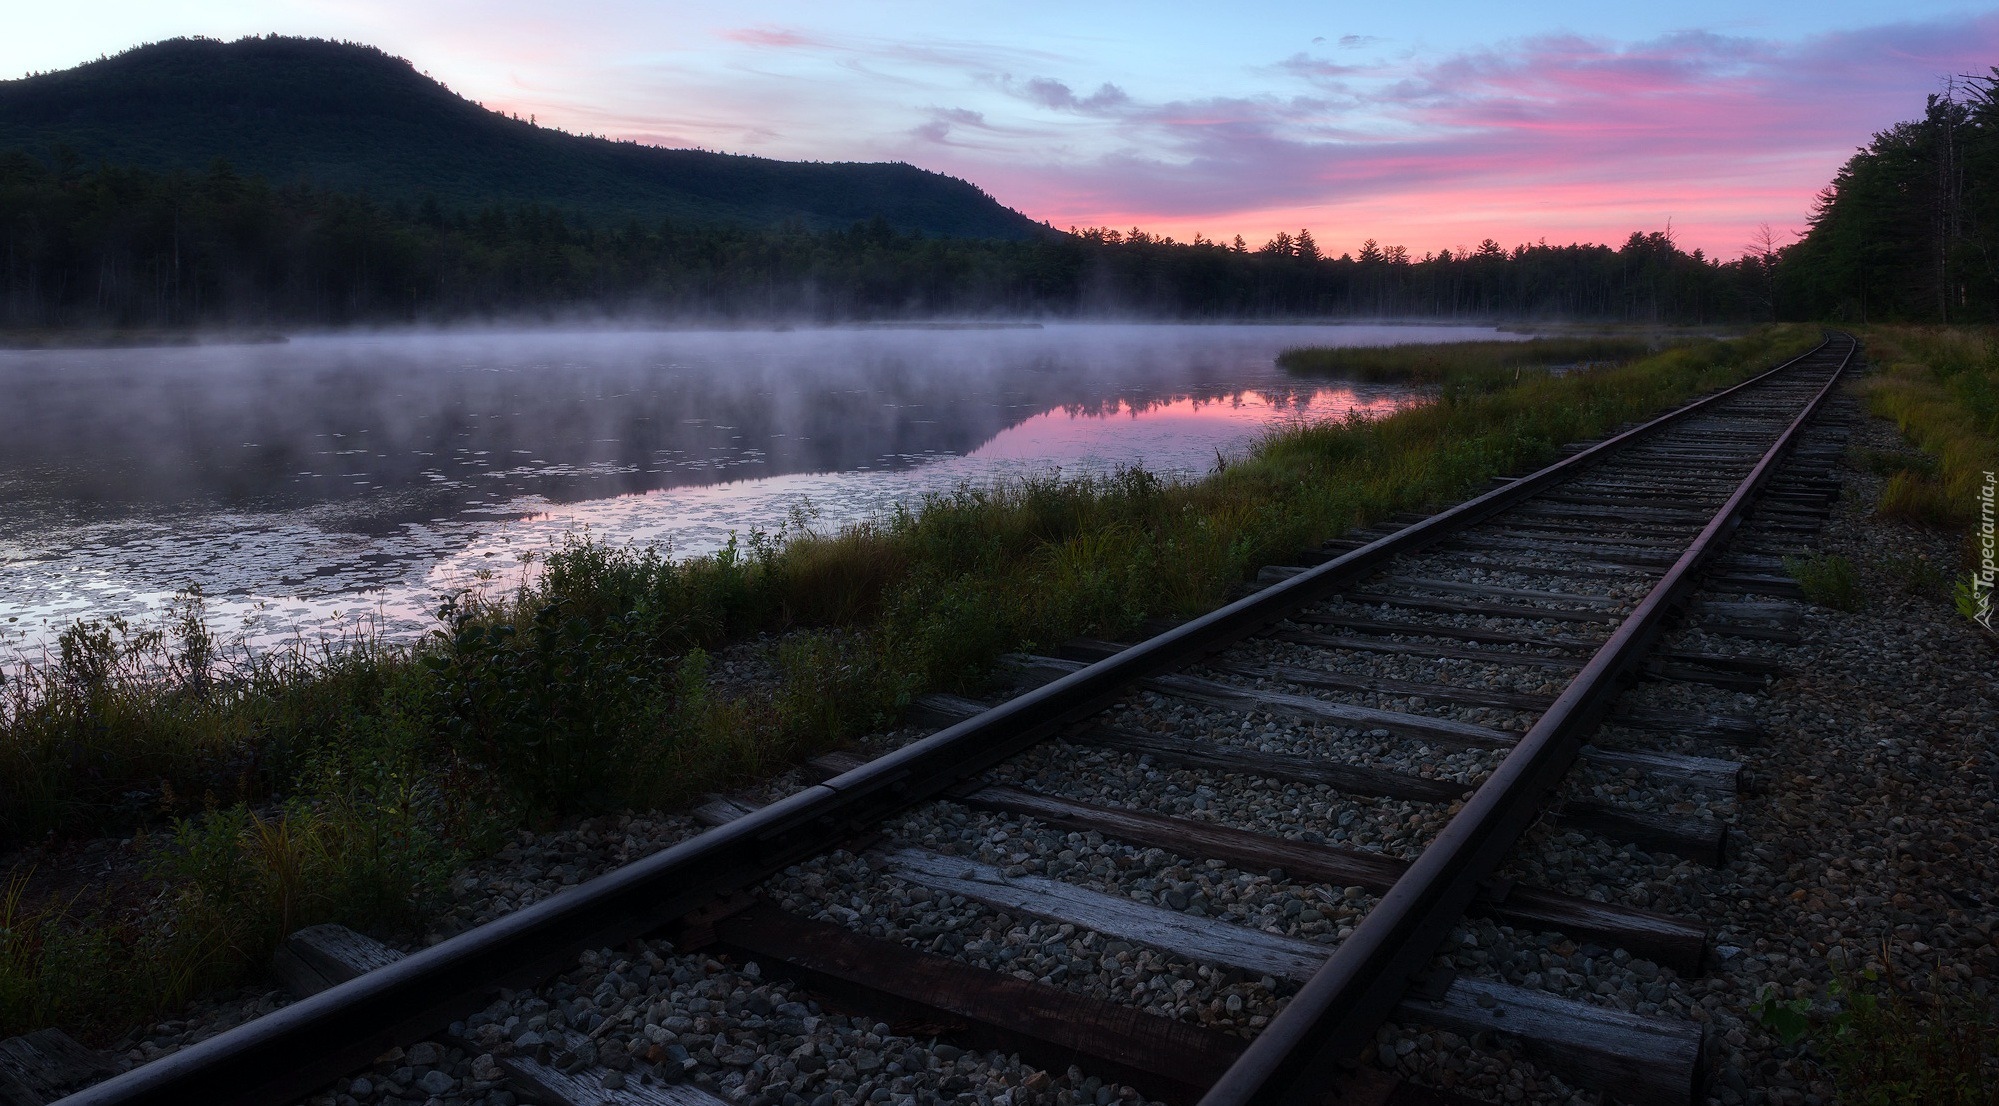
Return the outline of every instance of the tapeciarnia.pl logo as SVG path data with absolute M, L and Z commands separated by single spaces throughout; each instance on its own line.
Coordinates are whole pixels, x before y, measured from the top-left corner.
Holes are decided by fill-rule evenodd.
M 1969 609 L 1965 613 L 1989 631 L 1994 629 L 1993 614 L 1995 581 L 1999 579 L 1999 521 L 1995 520 L 1995 482 L 1995 472 L 1985 470 L 1980 495 L 1979 565 L 1969 580 Z

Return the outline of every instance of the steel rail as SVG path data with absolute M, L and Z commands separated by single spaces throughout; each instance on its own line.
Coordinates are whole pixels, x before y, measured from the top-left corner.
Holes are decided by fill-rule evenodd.
M 1782 432 L 1706 526 L 1561 695 L 1494 770 L 1316 974 L 1254 1040 L 1201 1101 L 1199 1106 L 1264 1106 L 1321 1101 L 1338 1068 L 1350 1063 L 1404 996 L 1413 977 L 1428 966 L 1481 887 L 1541 811 L 1630 674 L 1647 653 L 1677 607 L 1689 597 L 1707 563 L 1718 556 L 1750 506 L 1840 378 L 1859 345 L 1855 341 L 1827 381 Z
M 64 1098 L 62 1106 L 259 1106 L 296 1100 L 395 1046 L 436 1033 L 500 987 L 521 987 L 557 972 L 583 950 L 636 938 L 821 851 L 910 805 L 931 798 L 1108 704 L 1133 683 L 1265 629 L 1302 605 L 1377 571 L 1391 560 L 1436 544 L 1653 435 L 1767 380 L 1827 348 L 1832 338 L 1745 381 L 1683 405 L 1545 467 L 1122 651 L 854 769 L 646 858 Z

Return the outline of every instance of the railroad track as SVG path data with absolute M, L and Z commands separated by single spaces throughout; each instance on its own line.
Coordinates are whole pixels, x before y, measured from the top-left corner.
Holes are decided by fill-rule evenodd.
M 1807 426 L 1856 351 L 1851 338 L 1834 334 L 1812 352 L 1437 514 L 1404 520 L 1263 573 L 1245 598 L 1136 644 L 1072 641 L 1055 655 L 1007 659 L 1024 692 L 995 705 L 934 695 L 917 706 L 940 730 L 872 760 L 842 753 L 812 763 L 821 780 L 767 805 L 721 798 L 701 810 L 710 831 L 407 957 L 333 926 L 294 934 L 278 964 L 300 1002 L 71 1095 L 66 1104 L 275 1103 L 306 1097 L 393 1049 L 484 1064 L 463 1078 L 562 1103 L 833 1102 L 828 1073 L 883 1069 L 868 1101 L 973 1098 L 913 1051 L 883 1065 L 897 1028 L 1077 1071 L 1057 1092 L 1029 1081 L 1007 1091 L 1007 1102 L 1108 1101 L 1115 1083 L 1172 1103 L 1457 1102 L 1369 1067 L 1384 1023 L 1429 1026 L 1506 1048 L 1560 1078 L 1637 1104 L 1686 1104 L 1703 1078 L 1702 1029 L 1648 1002 L 1637 1011 L 1463 969 L 1468 947 L 1510 956 L 1563 943 L 1635 971 L 1698 977 L 1710 950 L 1698 919 L 1524 882 L 1507 865 L 1556 839 L 1614 843 L 1635 864 L 1725 863 L 1727 805 L 1743 780 L 1727 749 L 1759 737 L 1751 718 L 1626 693 L 1638 682 L 1752 691 L 1777 673 L 1767 647 L 1795 638 L 1780 557 L 1830 509 L 1833 444 L 1805 441 Z M 791 1043 L 833 1009 L 880 1019 L 851 1059 Z M 654 975 L 715 992 L 692 1012 L 640 1000 Z M 745 987 L 780 976 L 828 1006 L 747 1001 Z

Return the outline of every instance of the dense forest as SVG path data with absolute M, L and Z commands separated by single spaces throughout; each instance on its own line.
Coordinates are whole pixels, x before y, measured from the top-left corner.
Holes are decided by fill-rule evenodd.
M 1999 320 L 1999 67 L 1988 76 L 1952 79 L 1946 93 L 1930 97 L 1923 117 L 1885 130 L 1849 159 L 1818 198 L 1808 232 L 1800 241 L 1768 255 L 1775 262 L 1773 292 L 1779 310 L 1788 317 L 1849 321 L 1975 323 Z
M 1309 231 L 1281 234 L 1259 247 L 1099 229 L 1013 240 L 941 237 L 896 229 L 881 218 L 835 230 L 676 221 L 588 221 L 539 204 L 452 209 L 434 199 L 384 202 L 305 184 L 275 186 L 219 163 L 200 173 L 89 165 L 61 149 L 44 159 L 18 151 L 0 154 L 0 324 L 12 327 L 334 324 L 578 313 L 833 320 L 951 314 L 1053 315 L 1121 313 L 1179 317 L 1313 316 L 1490 318 L 1551 317 L 1696 323 L 1759 317 L 1760 273 L 1679 250 L 1665 233 L 1633 234 L 1622 247 L 1485 244 L 1460 256 L 1411 257 L 1402 248 L 1365 243 L 1357 252 L 1326 257 Z

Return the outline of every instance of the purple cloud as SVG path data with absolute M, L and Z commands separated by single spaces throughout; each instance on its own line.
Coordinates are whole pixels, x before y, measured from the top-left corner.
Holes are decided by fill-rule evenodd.
M 1046 108 L 1087 113 L 1108 112 L 1130 103 L 1131 98 L 1122 89 L 1108 82 L 1101 84 L 1095 92 L 1086 97 L 1078 97 L 1066 83 L 1052 78 L 1033 78 L 1019 86 L 1018 95 L 1030 102 Z
M 910 133 L 917 138 L 930 143 L 943 144 L 951 142 L 952 128 L 958 126 L 981 129 L 990 129 L 982 112 L 959 108 L 933 109 L 929 120 L 911 129 Z
M 1788 43 L 1694 31 L 1628 46 L 1575 36 L 1547 36 L 1413 66 L 1373 79 L 1300 55 L 1278 67 L 1334 96 L 1260 96 L 1141 102 L 1121 93 L 1113 106 L 1123 142 L 1110 151 L 1072 161 L 960 167 L 1010 202 L 1056 223 L 1141 223 L 1168 228 L 1216 227 L 1270 218 L 1273 229 L 1309 218 L 1349 225 L 1384 222 L 1377 237 L 1399 236 L 1420 250 L 1447 243 L 1483 218 L 1494 236 L 1532 239 L 1544 233 L 1610 238 L 1672 218 L 1684 241 L 1733 255 L 1760 221 L 1795 228 L 1836 166 L 1876 130 L 1919 113 L 1941 74 L 1984 71 L 1999 51 L 1999 14 L 1952 21 L 1889 25 Z M 1042 78 L 1018 92 L 1041 106 L 1082 110 L 1069 86 Z

